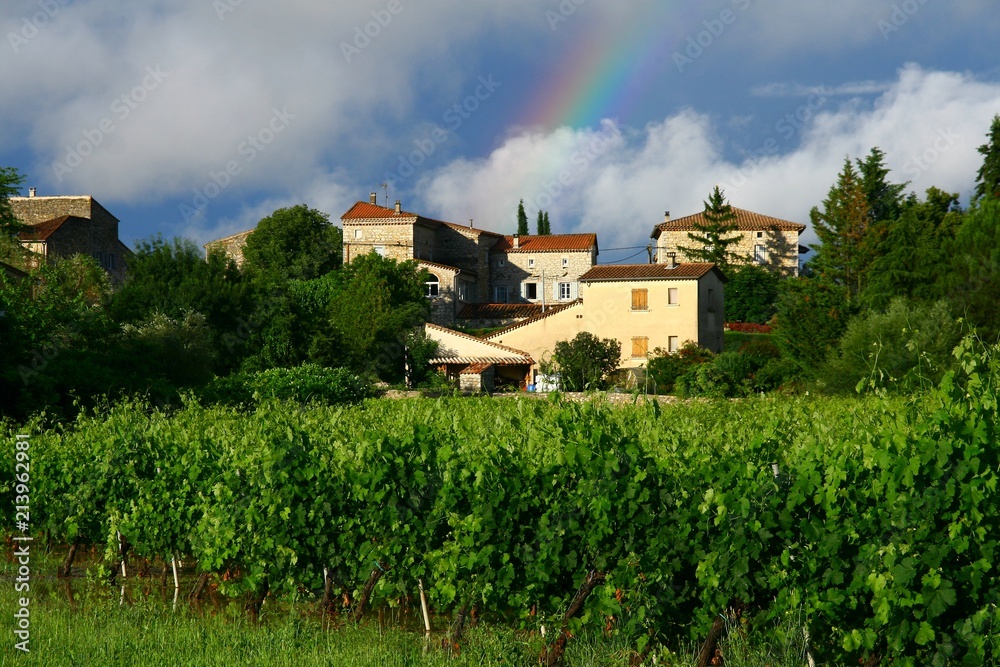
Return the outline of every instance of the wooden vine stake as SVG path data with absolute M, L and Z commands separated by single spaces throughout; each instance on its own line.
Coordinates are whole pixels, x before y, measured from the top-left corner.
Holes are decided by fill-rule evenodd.
M 430 637 L 431 631 L 428 606 L 427 600 L 423 584 L 422 579 L 418 579 L 418 583 L 421 605 L 426 637 Z
M 551 647 L 547 646 L 543 649 L 539 662 L 550 667 L 554 667 L 561 664 L 568 640 L 571 636 L 567 628 L 568 621 L 578 614 L 583 607 L 586 600 L 595 588 L 605 581 L 605 574 L 592 570 L 588 574 L 584 582 L 573 598 L 563 618 L 562 625 L 557 638 Z

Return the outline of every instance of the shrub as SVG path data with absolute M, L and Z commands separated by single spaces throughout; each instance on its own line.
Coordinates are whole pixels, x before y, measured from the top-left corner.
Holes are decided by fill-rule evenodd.
M 674 391 L 676 380 L 693 367 L 712 361 L 716 357 L 710 350 L 701 347 L 690 341 L 686 341 L 676 354 L 672 354 L 661 348 L 656 348 L 647 365 L 647 374 L 659 393 L 670 393 Z
M 288 400 L 304 404 L 309 403 L 331 404 L 355 402 L 377 395 L 370 381 L 343 368 L 327 368 L 313 364 L 306 364 L 292 368 L 276 368 L 250 373 L 240 373 L 214 380 L 199 393 L 206 403 L 239 404 L 248 405 L 270 399 Z
M 821 370 L 820 379 L 825 388 L 838 394 L 869 389 L 894 389 L 906 391 L 936 384 L 951 366 L 953 350 L 961 339 L 961 324 L 953 318 L 946 303 L 918 304 L 900 298 L 893 300 L 885 313 L 872 312 L 852 318 L 838 346 Z
M 571 341 L 561 341 L 556 343 L 553 359 L 559 370 L 564 389 L 571 391 L 580 391 L 603 388 L 607 376 L 618 368 L 621 354 L 621 345 L 616 339 L 599 339 L 589 332 L 581 332 Z

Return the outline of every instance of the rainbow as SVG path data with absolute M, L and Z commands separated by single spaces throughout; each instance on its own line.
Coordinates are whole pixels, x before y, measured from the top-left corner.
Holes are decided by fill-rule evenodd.
M 672 9 L 677 3 L 663 3 L 645 11 L 637 12 L 634 21 L 624 21 L 614 30 L 605 25 L 590 27 L 589 34 L 573 41 L 575 45 L 535 90 L 521 120 L 521 125 L 538 126 L 550 129 L 566 126 L 576 129 L 595 126 L 606 118 L 628 123 L 631 113 L 644 97 L 654 73 L 673 66 L 671 44 L 679 43 L 683 36 L 665 34 L 664 26 L 676 25 L 679 32 L 685 23 L 669 17 L 680 10 Z M 567 29 L 571 22 L 583 18 L 571 15 L 561 27 Z

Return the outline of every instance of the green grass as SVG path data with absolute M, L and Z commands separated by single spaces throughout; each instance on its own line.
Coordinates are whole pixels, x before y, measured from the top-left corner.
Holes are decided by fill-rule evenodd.
M 724 331 L 724 351 L 731 351 L 738 352 L 741 347 L 746 343 L 754 341 L 773 341 L 773 334 L 747 333 L 731 331 Z
M 440 634 L 427 641 L 420 634 L 399 629 L 380 629 L 375 621 L 359 626 L 339 620 L 323 622 L 309 605 L 265 607 L 260 624 L 249 623 L 238 604 L 196 609 L 180 603 L 176 612 L 157 595 L 120 606 L 115 589 L 85 585 L 86 592 L 77 594 L 72 607 L 59 584 L 31 599 L 31 653 L 16 652 L 12 632 L 16 595 L 11 581 L 0 581 L 0 664 L 51 667 L 84 665 L 169 667 L 251 665 L 268 665 L 294 667 L 342 666 L 401 667 L 412 665 L 450 667 L 535 665 L 544 641 L 540 636 L 486 624 L 467 630 L 459 655 L 451 655 L 440 648 Z M 801 667 L 802 643 L 788 642 L 780 632 L 756 645 L 737 633 L 721 644 L 728 664 L 738 667 Z M 621 640 L 595 636 L 583 636 L 570 640 L 564 664 L 571 667 L 615 667 L 628 665 L 632 652 Z M 665 667 L 692 667 L 696 647 L 688 646 L 679 654 L 662 648 L 655 652 L 657 665 Z

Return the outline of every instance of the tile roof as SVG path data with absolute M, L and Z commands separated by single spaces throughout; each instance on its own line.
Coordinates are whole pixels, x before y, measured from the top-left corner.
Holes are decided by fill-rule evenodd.
M 407 212 L 396 213 L 394 208 L 392 209 L 369 203 L 371 202 L 358 201 L 340 218 L 343 220 L 368 219 L 386 219 L 404 217 L 416 217 L 416 214 Z
M 574 301 L 547 308 L 544 313 L 513 324 L 489 334 L 486 338 L 486 340 L 502 336 L 509 332 L 520 328 L 549 317 L 569 308 L 583 304 L 582 298 Z
M 801 233 L 806 229 L 805 225 L 784 220 L 738 208 L 734 206 L 732 210 L 736 217 L 736 223 L 739 231 L 767 231 L 773 229 L 780 231 L 793 231 Z M 693 231 L 695 223 L 704 223 L 704 212 L 661 223 L 654 228 L 651 238 L 657 238 L 660 232 L 667 231 Z
M 41 241 L 46 240 L 67 221 L 71 220 L 80 221 L 86 223 L 90 222 L 88 219 L 75 216 L 66 215 L 55 218 L 33 225 L 29 225 L 27 229 L 21 231 L 18 235 L 21 241 Z
M 418 266 L 424 266 L 433 269 L 439 269 L 457 273 L 471 273 L 469 272 L 463 272 L 460 268 L 448 265 L 427 261 L 428 260 L 417 259 Z
M 213 240 L 203 244 L 203 248 L 207 248 L 210 246 L 228 241 L 235 240 L 241 237 L 249 237 L 256 229 L 250 229 L 225 237 Z
M 533 363 L 532 357 L 526 352 L 481 338 L 450 329 L 428 322 L 425 327 L 471 340 L 513 355 L 515 357 L 482 357 L 470 358 L 474 361 L 442 361 L 438 359 L 431 360 L 431 363 L 464 363 L 487 362 L 496 364 L 523 363 Z
M 4 262 L 0 262 L 0 271 L 13 278 L 22 279 L 29 277 L 28 273 L 16 267 L 10 265 Z
M 458 319 L 516 319 L 534 317 L 542 314 L 542 304 L 537 303 L 517 304 L 467 304 L 458 315 Z M 565 304 L 546 305 L 546 311 L 554 309 L 565 309 Z
M 580 282 L 648 280 L 682 280 L 699 279 L 713 270 L 717 270 L 716 265 L 709 263 L 682 263 L 671 269 L 665 264 L 606 265 L 595 266 L 580 277 Z
M 460 372 L 460 375 L 480 375 L 494 365 L 486 362 L 472 363 L 465 369 Z
M 550 252 L 567 251 L 587 251 L 597 246 L 597 235 L 593 233 L 587 234 L 535 235 L 519 236 L 519 247 L 515 249 L 513 243 L 513 236 L 502 236 L 492 250 L 510 253 Z

